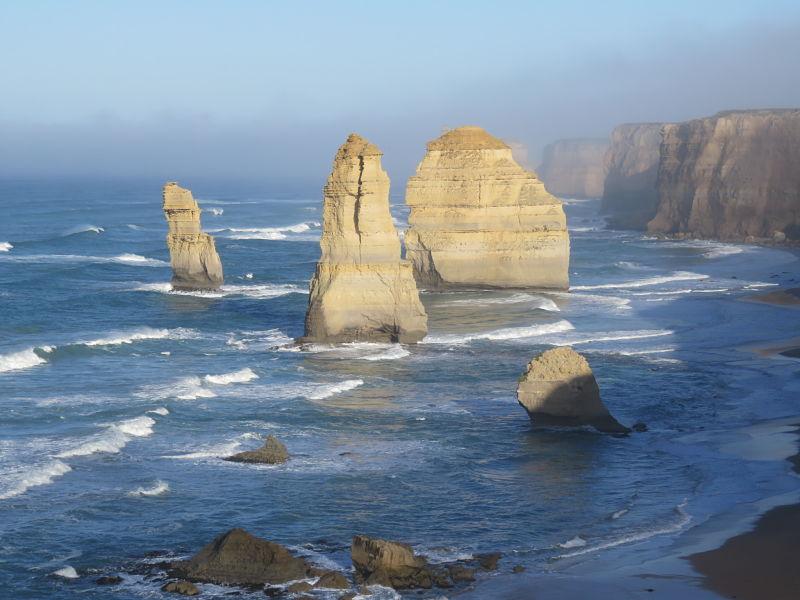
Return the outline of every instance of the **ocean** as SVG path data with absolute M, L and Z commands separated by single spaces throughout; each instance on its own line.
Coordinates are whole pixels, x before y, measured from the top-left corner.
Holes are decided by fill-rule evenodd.
M 429 335 L 418 345 L 349 344 L 298 349 L 291 341 L 302 333 L 308 286 L 319 254 L 321 195 L 290 197 L 183 180 L 203 207 L 203 228 L 215 236 L 227 283 L 219 293 L 172 293 L 159 181 L 6 181 L 0 182 L 0 497 L 0 590 L 14 590 L 10 598 L 166 598 L 158 582 L 128 572 L 155 551 L 185 557 L 233 526 L 283 544 L 325 566 L 348 570 L 351 536 L 364 534 L 408 542 L 434 562 L 500 550 L 504 570 L 520 564 L 530 572 L 553 573 L 588 570 L 600 559 L 655 555 L 699 525 L 737 505 L 797 489 L 781 459 L 797 449 L 779 420 L 799 415 L 797 361 L 757 355 L 751 345 L 798 336 L 797 321 L 788 309 L 741 300 L 779 285 L 798 285 L 798 254 L 787 250 L 711 242 L 662 241 L 639 233 L 605 230 L 595 201 L 565 201 L 571 233 L 571 292 L 485 290 L 422 294 L 429 317 Z M 518 378 L 536 352 L 568 343 L 590 360 L 609 410 L 624 424 L 646 423 L 648 431 L 618 438 L 589 431 L 534 430 L 514 396 Z M 282 466 L 258 466 L 225 462 L 220 458 L 255 446 L 269 433 L 284 441 L 293 458 Z M 400 196 L 392 199 L 396 225 L 405 229 L 407 213 Z M 119 587 L 96 586 L 97 576 L 120 573 L 125 579 Z M 760 435 L 774 440 L 769 453 L 747 444 Z M 203 597 L 222 597 L 231 589 L 203 585 Z

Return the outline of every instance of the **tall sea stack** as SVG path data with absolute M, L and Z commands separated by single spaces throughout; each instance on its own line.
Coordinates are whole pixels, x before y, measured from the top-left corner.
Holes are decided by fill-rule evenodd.
M 163 208 L 169 229 L 167 240 L 173 273 L 172 280 L 172 288 L 178 290 L 216 290 L 223 284 L 223 271 L 221 262 L 216 250 L 213 237 L 202 232 L 200 219 L 201 211 L 190 190 L 182 188 L 175 182 L 168 182 L 163 189 Z
M 470 126 L 454 129 L 427 144 L 427 152 L 407 186 L 406 201 L 410 207 L 409 228 L 405 237 L 407 257 L 413 264 L 415 277 L 420 284 L 429 289 L 456 287 L 487 287 L 510 288 L 532 287 L 564 289 L 568 287 L 569 241 L 565 215 L 560 201 L 545 190 L 543 183 L 532 173 L 524 169 L 513 159 L 511 148 L 479 127 Z
M 752 241 L 756 239 L 800 239 L 800 109 L 777 110 L 726 111 L 711 117 L 665 126 L 658 177 L 659 204 L 657 213 L 647 226 L 650 232 L 733 241 Z
M 305 334 L 301 341 L 330 342 L 370 341 L 379 342 L 417 342 L 427 333 L 427 316 L 421 303 L 410 263 L 401 259 L 400 240 L 391 217 L 388 200 L 390 181 L 381 164 L 382 151 L 359 135 L 351 134 L 337 152 L 331 173 L 324 188 L 322 237 L 320 242 L 322 254 L 311 282 L 309 303 L 305 323 Z
M 555 141 L 544 148 L 542 163 L 538 170 L 538 174 L 544 183 L 547 191 L 561 198 L 599 198 L 603 195 L 605 174 L 604 157 L 609 145 L 607 139 L 567 139 Z

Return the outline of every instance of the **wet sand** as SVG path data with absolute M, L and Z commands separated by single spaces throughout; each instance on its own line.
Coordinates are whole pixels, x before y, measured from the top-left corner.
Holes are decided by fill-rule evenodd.
M 744 299 L 751 302 L 758 302 L 787 307 L 800 307 L 800 288 L 788 288 L 750 296 Z

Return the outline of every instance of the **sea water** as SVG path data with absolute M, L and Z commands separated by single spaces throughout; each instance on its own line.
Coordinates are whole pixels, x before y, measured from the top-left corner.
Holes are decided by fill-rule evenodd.
M 784 465 L 720 451 L 743 437 L 753 424 L 797 413 L 795 361 L 757 356 L 746 345 L 798 334 L 791 310 L 742 301 L 742 297 L 796 280 L 798 261 L 789 251 L 721 243 L 660 241 L 636 232 L 604 231 L 595 202 L 567 202 L 572 250 L 569 293 L 525 290 L 423 293 L 430 333 L 419 345 L 361 344 L 294 346 L 291 341 L 302 333 L 308 286 L 319 252 L 321 202 L 318 196 L 284 198 L 222 185 L 195 188 L 205 230 L 213 233 L 225 270 L 226 285 L 216 293 L 172 292 L 158 182 L 4 182 L 0 185 L 0 558 L 0 588 L 16 598 L 158 598 L 160 583 L 124 573 L 154 551 L 185 557 L 228 528 L 239 527 L 288 546 L 322 565 L 349 570 L 349 542 L 355 533 L 406 541 L 432 560 L 443 561 L 488 551 L 503 551 L 505 568 L 518 563 L 534 571 L 556 571 L 622 548 L 640 548 L 674 538 L 727 507 L 785 489 Z M 515 398 L 516 381 L 536 352 L 569 343 L 590 360 L 607 405 L 622 423 L 646 422 L 649 431 L 619 438 L 587 431 L 534 430 Z M 257 447 L 268 433 L 285 442 L 293 458 L 281 466 L 255 466 L 222 461 L 229 454 Z M 126 579 L 119 587 L 97 587 L 95 577 L 120 572 Z M 392 209 L 400 229 L 406 228 L 407 210 L 396 197 Z M 223 595 L 230 590 L 206 585 L 205 596 Z

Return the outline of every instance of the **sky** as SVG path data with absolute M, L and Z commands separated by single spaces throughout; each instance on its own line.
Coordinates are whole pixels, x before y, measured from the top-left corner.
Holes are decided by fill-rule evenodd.
M 336 149 L 353 130 L 381 146 L 396 196 L 424 153 L 425 143 L 449 128 L 471 123 L 527 148 L 531 167 L 536 167 L 544 145 L 560 138 L 607 137 L 613 127 L 623 122 L 685 120 L 737 108 L 800 107 L 800 0 L 478 1 L 398 1 L 140 0 L 122 3 L 105 0 L 1 0 L 0 5 L 0 177 L 147 177 L 179 180 L 190 186 L 193 178 L 258 181 L 277 190 L 314 190 L 323 184 Z

